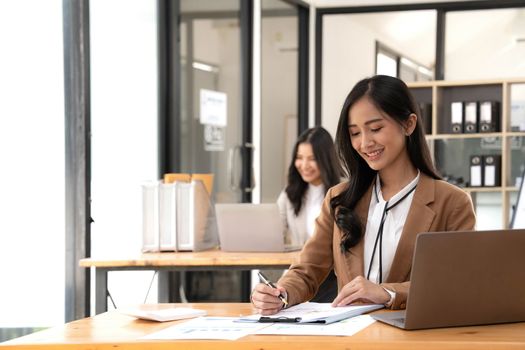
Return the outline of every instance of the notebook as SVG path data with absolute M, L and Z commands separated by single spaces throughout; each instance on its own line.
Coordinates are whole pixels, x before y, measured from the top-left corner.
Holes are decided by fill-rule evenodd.
M 418 235 L 413 260 L 406 310 L 395 312 L 372 314 L 373 319 L 405 329 L 419 329 L 458 326 L 492 324 L 525 321 L 525 230 L 497 230 L 491 231 L 424 233 Z
M 215 205 L 218 230 L 221 250 L 226 251 L 251 252 L 282 252 L 302 249 L 300 246 L 286 246 L 284 240 L 284 228 L 277 204 L 273 203 L 262 204 L 240 203 L 219 203 Z

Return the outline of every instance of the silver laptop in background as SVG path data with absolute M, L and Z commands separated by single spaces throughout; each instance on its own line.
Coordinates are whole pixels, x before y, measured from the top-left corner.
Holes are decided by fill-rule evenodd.
M 478 325 L 525 321 L 525 230 L 498 230 L 486 231 L 422 233 L 418 235 L 413 260 L 406 310 L 394 312 L 379 313 L 371 315 L 374 319 L 406 330 L 459 326 Z
M 215 206 L 217 223 L 221 250 L 226 251 L 251 252 L 282 252 L 302 249 L 298 247 L 285 246 L 284 237 L 284 228 L 277 204 L 273 203 L 263 204 L 239 203 L 217 203 Z

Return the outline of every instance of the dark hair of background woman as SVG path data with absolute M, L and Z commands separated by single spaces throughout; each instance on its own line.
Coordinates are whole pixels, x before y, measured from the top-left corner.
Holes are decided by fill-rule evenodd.
M 428 147 L 424 135 L 421 115 L 407 86 L 402 80 L 388 76 L 379 75 L 359 81 L 347 96 L 342 108 L 336 134 L 336 141 L 337 153 L 349 178 L 349 184 L 347 189 L 331 200 L 331 209 L 336 223 L 342 232 L 341 251 L 345 252 L 359 243 L 363 235 L 364 225 L 354 211 L 355 206 L 375 180 L 377 171 L 370 168 L 366 162 L 352 146 L 350 136 L 348 121 L 350 109 L 356 102 L 365 96 L 369 98 L 376 108 L 384 112 L 395 121 L 402 125 L 413 112 L 418 116 L 416 126 L 412 134 L 406 137 L 406 147 L 412 164 L 423 173 L 435 179 L 441 179 L 433 165 Z
M 294 208 L 295 216 L 299 213 L 303 203 L 303 199 L 309 184 L 303 180 L 295 165 L 299 145 L 303 143 L 307 143 L 311 145 L 314 156 L 321 175 L 322 182 L 326 191 L 331 187 L 339 183 L 342 175 L 342 169 L 336 153 L 334 143 L 330 134 L 323 127 L 314 127 L 303 132 L 298 138 L 293 149 L 292 160 L 288 170 L 288 183 L 285 191 Z

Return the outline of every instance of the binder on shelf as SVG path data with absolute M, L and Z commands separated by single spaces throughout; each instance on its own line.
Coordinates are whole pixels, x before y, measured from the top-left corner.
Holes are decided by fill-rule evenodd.
M 480 125 L 480 132 L 484 133 L 489 132 L 498 132 L 500 129 L 500 103 L 497 101 L 484 101 L 480 103 L 480 115 L 479 119 Z
M 452 102 L 451 105 L 451 133 L 457 134 L 459 133 L 463 133 L 464 129 L 464 106 L 463 102 Z
M 477 133 L 478 131 L 478 121 L 479 117 L 478 108 L 478 102 L 466 102 L 465 105 L 465 133 Z
M 142 224 L 143 228 L 142 247 L 143 252 L 159 252 L 159 215 L 158 182 L 152 182 L 146 182 L 142 184 L 142 199 L 143 211 Z
M 483 158 L 483 182 L 484 186 L 489 187 L 496 187 L 501 186 L 501 155 L 484 155 Z
M 161 182 L 159 185 L 159 241 L 160 251 L 177 251 L 177 207 L 176 194 L 177 182 Z
M 473 187 L 478 187 L 483 186 L 483 168 L 482 157 L 477 155 L 475 155 L 470 157 L 470 186 Z

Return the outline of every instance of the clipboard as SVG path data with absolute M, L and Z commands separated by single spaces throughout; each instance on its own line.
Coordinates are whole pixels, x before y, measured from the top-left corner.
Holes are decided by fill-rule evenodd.
M 305 302 L 282 310 L 274 315 L 268 316 L 263 316 L 258 314 L 242 317 L 236 321 L 241 322 L 281 323 L 308 324 L 329 324 L 383 308 L 383 304 L 366 304 L 352 305 L 340 307 L 332 307 L 330 303 Z

